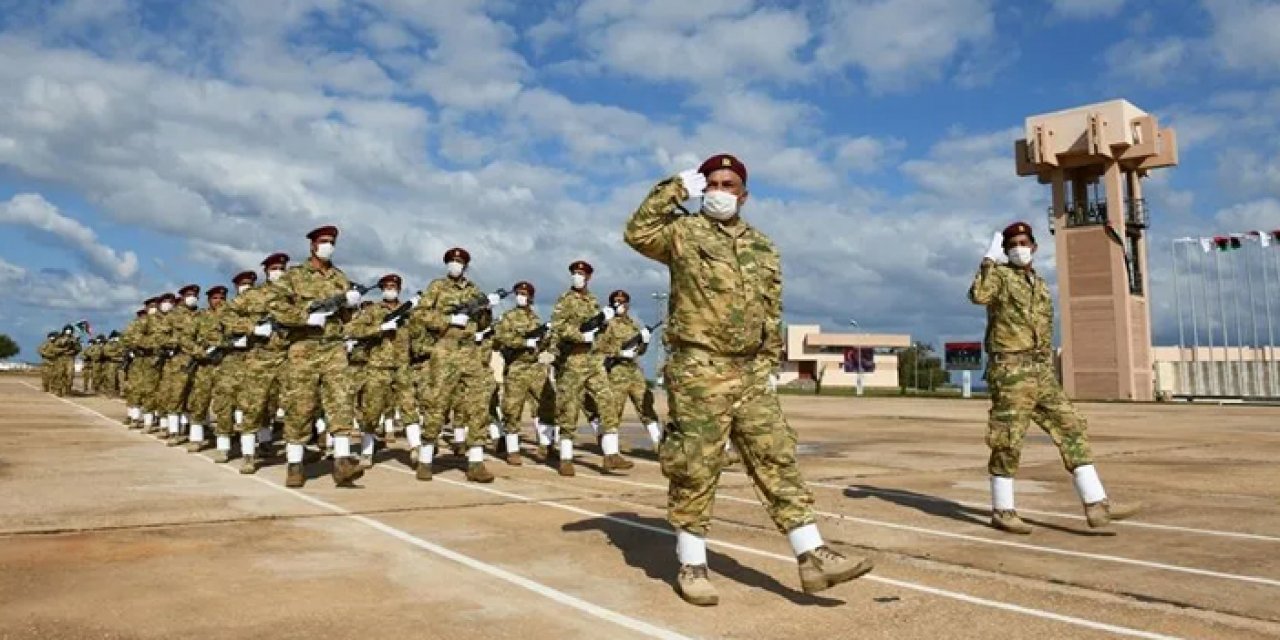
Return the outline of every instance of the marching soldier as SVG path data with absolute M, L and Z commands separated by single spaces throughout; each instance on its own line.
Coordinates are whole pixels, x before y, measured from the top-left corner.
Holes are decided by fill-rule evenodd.
M 144 304 L 146 313 L 141 320 L 129 349 L 135 353 L 135 358 L 129 368 L 130 381 L 135 393 L 138 410 L 141 419 L 138 426 L 146 432 L 150 432 L 155 428 L 157 411 L 157 389 L 160 383 L 160 342 L 164 331 L 160 313 L 161 295 L 147 299 Z
M 191 376 L 190 363 L 199 353 L 196 343 L 196 312 L 200 287 L 193 283 L 180 288 L 177 298 L 169 297 L 172 301 L 170 308 L 164 315 L 167 330 L 166 339 L 161 345 L 167 352 L 161 375 L 162 410 L 167 416 L 168 434 L 167 443 L 169 447 L 183 444 L 182 426 Z
M 646 352 L 651 337 L 649 328 L 634 320 L 628 312 L 630 300 L 629 294 L 622 289 L 610 293 L 609 302 L 617 311 L 617 315 L 601 336 L 598 345 L 602 353 L 606 354 L 605 364 L 611 388 L 615 397 L 615 408 L 619 423 L 628 398 L 645 426 L 655 449 L 661 440 L 659 421 L 654 405 L 654 397 L 638 361 Z M 628 342 L 638 337 L 637 346 L 629 346 Z
M 363 429 L 361 464 L 367 468 L 372 466 L 374 449 L 376 441 L 374 433 L 381 420 L 388 440 L 393 436 L 393 417 L 397 410 L 415 433 L 419 446 L 421 433 L 420 421 L 413 398 L 412 381 L 409 376 L 411 329 L 407 326 L 411 315 L 406 311 L 392 319 L 387 319 L 391 313 L 401 308 L 400 293 L 403 282 L 402 277 L 395 273 L 384 275 L 379 281 L 382 303 L 371 303 L 357 314 L 348 327 L 348 337 L 356 340 L 367 352 L 367 362 L 364 366 L 364 372 L 353 388 L 354 395 L 360 399 L 359 415 Z
M 1083 504 L 1088 524 L 1095 528 L 1135 515 L 1141 505 L 1110 503 L 1091 457 L 1087 434 L 1087 423 L 1065 395 L 1056 378 L 1052 356 L 1054 306 L 1048 286 L 1031 265 L 1037 248 L 1030 225 L 1019 221 L 996 233 L 969 290 L 971 302 L 986 306 L 988 321 L 984 345 L 989 357 L 987 376 L 992 406 L 990 410 L 986 441 L 991 451 L 988 464 L 992 497 L 992 527 L 1015 534 L 1030 534 L 1031 528 L 1016 514 L 1013 479 L 1018 468 L 1023 438 L 1031 422 L 1035 421 L 1053 440 Z
M 82 380 L 82 389 L 87 396 L 95 393 L 95 385 L 100 369 L 101 345 L 100 336 L 95 336 L 88 341 L 82 354 L 83 367 L 81 372 Z
M 55 337 L 49 350 L 51 357 L 50 365 L 53 373 L 51 380 L 51 387 L 57 397 L 64 397 L 72 393 L 72 381 L 74 373 L 74 357 L 81 352 L 81 345 L 75 335 L 75 328 L 71 325 L 65 325 L 60 333 Z
M 513 286 L 517 307 L 504 314 L 495 327 L 495 342 L 504 359 L 503 388 L 501 398 L 501 412 L 503 417 L 506 461 L 513 466 L 522 464 L 519 441 L 520 422 L 525 404 L 529 402 L 534 418 L 538 445 L 546 449 L 551 443 L 549 430 L 554 418 L 554 391 L 548 377 L 549 365 L 539 361 L 538 356 L 544 352 L 548 338 L 546 328 L 533 306 L 536 290 L 528 281 L 520 281 Z M 541 328 L 541 335 L 535 335 Z
M 557 372 L 556 411 L 555 423 L 560 429 L 558 472 L 562 476 L 574 476 L 573 450 L 578 418 L 585 394 L 590 393 L 599 408 L 603 425 L 601 446 L 604 456 L 601 467 L 607 471 L 631 469 L 635 464 L 620 455 L 618 430 L 619 426 L 619 413 L 615 408 L 616 399 L 611 390 L 604 367 L 603 354 L 594 343 L 604 324 L 584 330 L 584 325 L 599 316 L 605 324 L 615 317 L 617 311 L 611 306 L 600 309 L 597 299 L 587 288 L 594 269 L 589 263 L 579 260 L 570 264 L 571 286 L 556 302 L 551 319 L 551 332 L 559 342 L 562 362 Z
M 56 376 L 53 367 L 54 353 L 55 349 L 54 344 L 55 340 L 58 336 L 58 332 L 52 331 L 47 333 L 46 340 L 38 347 L 38 353 L 41 358 L 41 378 L 42 390 L 45 392 L 51 392 L 53 388 L 52 382 Z
M 705 606 L 719 603 L 707 570 L 705 538 L 711 523 L 713 499 L 723 465 L 725 440 L 732 438 L 775 525 L 786 534 L 798 561 L 803 591 L 812 594 L 867 573 L 873 566 L 869 560 L 845 557 L 826 546 L 817 528 L 812 493 L 801 478 L 796 459 L 796 435 L 784 417 L 777 397 L 768 387 L 768 378 L 779 362 L 783 346 L 781 331 L 782 282 L 779 255 L 771 240 L 740 217 L 740 210 L 747 200 L 747 168 L 731 155 L 717 155 L 693 169 L 659 182 L 627 222 L 624 240 L 642 255 L 666 265 L 670 271 L 669 325 L 663 340 L 670 349 L 664 376 L 671 419 L 659 450 L 663 473 L 669 479 L 668 519 L 677 531 L 678 589 L 685 601 Z M 701 215 L 678 215 L 682 201 L 702 196 Z
M 420 303 L 413 313 L 415 322 L 422 322 L 434 338 L 427 380 L 430 393 L 424 407 L 424 433 L 417 464 L 417 479 L 426 481 L 431 479 L 435 444 L 448 415 L 461 423 L 466 431 L 467 479 L 474 482 L 493 482 L 494 476 L 485 466 L 483 447 L 487 438 L 486 407 L 492 374 L 480 364 L 476 351 L 484 338 L 478 335 L 492 325 L 491 307 L 498 303 L 497 294 L 489 294 L 486 305 L 472 313 L 458 311 L 460 307 L 475 303 L 486 295 L 464 275 L 472 257 L 465 249 L 456 247 L 445 252 L 446 277 L 434 279 L 420 295 Z
M 125 360 L 121 367 L 122 391 L 126 406 L 126 414 L 122 423 L 131 428 L 141 428 L 143 419 L 143 408 L 135 366 L 142 355 L 140 340 L 148 320 L 148 301 L 144 301 L 143 307 L 136 312 L 134 320 L 127 324 L 121 337 L 121 344 L 125 353 Z
M 223 309 L 228 291 L 226 286 L 216 285 L 206 291 L 208 309 L 197 313 L 195 320 L 195 343 L 197 347 L 196 368 L 190 383 L 190 392 L 188 400 L 188 412 L 190 420 L 190 431 L 186 450 L 193 453 L 202 450 L 205 445 L 205 427 L 209 417 L 214 388 L 221 369 L 221 363 L 226 351 L 225 338 L 222 322 Z
M 343 337 L 345 324 L 360 301 L 362 293 L 353 287 L 344 272 L 331 262 L 339 229 L 324 225 L 307 233 L 311 254 L 304 263 L 288 270 L 278 283 L 269 286 L 272 293 L 269 309 L 275 320 L 288 329 L 288 365 L 282 389 L 282 400 L 284 411 L 287 466 L 286 487 L 301 487 L 304 483 L 303 458 L 306 443 L 312 435 L 312 426 L 322 412 L 334 443 L 332 479 L 337 487 L 349 487 L 365 473 L 351 451 L 351 440 L 354 430 L 354 415 L 347 371 L 348 360 Z M 336 299 L 342 300 L 336 306 L 329 303 Z
M 112 330 L 103 346 L 104 370 L 102 377 L 106 393 L 112 397 L 119 397 L 121 393 L 121 384 L 123 375 L 122 368 L 124 364 L 126 352 L 120 332 L 116 330 Z

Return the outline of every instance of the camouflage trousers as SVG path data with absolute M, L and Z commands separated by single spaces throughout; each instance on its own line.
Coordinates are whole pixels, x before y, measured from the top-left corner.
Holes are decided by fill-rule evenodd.
M 520 423 L 526 402 L 530 404 L 530 412 L 546 425 L 554 422 L 555 390 L 548 377 L 548 364 L 516 362 L 507 367 L 504 377 L 501 406 L 505 434 L 520 434 Z
M 473 347 L 461 345 L 454 346 L 439 342 L 429 362 L 426 384 L 428 393 L 424 407 L 423 424 L 424 428 L 423 442 L 434 442 L 439 435 L 448 416 L 452 414 L 455 426 L 466 427 L 466 443 L 467 447 L 487 444 L 489 438 L 486 415 L 494 378 L 488 368 L 481 365 Z
M 135 357 L 127 372 L 127 381 L 131 396 L 130 404 L 138 407 L 147 412 L 154 412 L 153 399 L 159 379 L 156 357 L 148 355 L 140 355 Z
M 118 371 L 119 363 L 109 360 L 100 362 L 95 370 L 94 387 L 97 392 L 110 396 L 116 395 L 116 375 Z
M 51 381 L 53 376 L 52 374 L 53 368 L 52 360 L 42 360 L 40 371 L 41 385 L 43 392 L 50 392 L 52 389 Z
M 709 530 L 716 489 L 725 460 L 725 443 L 730 439 L 739 453 L 760 499 L 777 528 L 784 532 L 815 522 L 813 495 L 803 480 L 796 459 L 796 434 L 786 421 L 775 393 L 767 388 L 771 365 L 767 360 L 724 358 L 685 348 L 672 353 L 664 369 L 671 419 L 658 450 L 663 474 L 669 480 L 668 519 L 674 528 L 705 536 Z
M 1023 438 L 1033 420 L 1048 434 L 1059 450 L 1063 463 L 1068 471 L 1092 462 L 1087 436 L 1087 422 L 1076 410 L 1058 383 L 1051 363 L 1026 361 L 1015 363 L 991 363 L 987 375 L 992 405 L 990 410 L 986 441 L 991 451 L 987 470 L 991 475 L 1013 477 L 1018 470 Z
M 187 370 L 191 357 L 184 354 L 178 354 L 165 361 L 162 372 L 159 393 L 160 397 L 158 407 L 163 413 L 170 414 L 183 413 L 189 388 L 190 375 Z
M 335 437 L 350 436 L 355 433 L 353 398 L 347 353 L 341 341 L 320 340 L 301 340 L 290 345 L 287 354 L 288 365 L 284 375 L 281 400 L 285 413 L 285 441 L 290 444 L 304 444 L 310 439 L 315 420 L 323 414 L 326 420 L 328 432 Z
M 221 365 L 209 363 L 198 366 L 193 375 L 187 405 L 187 412 L 192 423 L 202 425 L 207 424 L 214 389 L 219 370 Z
M 635 362 L 624 362 L 615 365 L 609 373 L 609 383 L 615 397 L 615 410 L 619 424 L 628 399 L 642 421 L 646 424 L 659 421 L 654 405 L 654 396 L 645 379 L 642 369 Z
M 96 362 L 92 363 L 85 361 L 81 372 L 82 384 L 82 389 L 84 393 L 91 394 L 95 392 L 95 385 L 96 379 L 99 374 L 100 365 Z
M 561 439 L 576 439 L 578 416 L 583 407 L 584 398 L 589 392 L 598 407 L 602 425 L 602 433 L 618 433 L 620 412 L 615 409 L 615 399 L 601 356 L 589 353 L 569 355 L 557 372 L 556 387 L 556 417 L 555 424 L 559 426 Z
M 354 383 L 356 387 L 353 392 L 359 400 L 359 414 L 363 431 L 370 432 L 375 430 L 380 419 L 391 418 L 398 409 L 402 421 L 406 424 L 419 423 L 421 418 L 417 409 L 414 386 L 409 366 L 398 368 L 386 368 L 364 367 L 362 376 Z
M 74 358 L 70 356 L 61 356 L 51 360 L 50 383 L 51 391 L 59 396 L 69 395 L 72 390 L 72 380 L 74 373 Z
M 249 351 L 229 351 L 218 366 L 218 371 L 212 386 L 210 405 L 210 411 L 216 424 L 214 435 L 228 437 L 236 433 L 235 409 L 241 408 L 243 388 L 248 367 Z M 276 352 L 278 362 L 282 363 L 284 352 Z

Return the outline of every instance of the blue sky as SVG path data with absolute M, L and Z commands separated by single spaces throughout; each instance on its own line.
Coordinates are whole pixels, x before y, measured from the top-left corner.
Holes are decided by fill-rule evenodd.
M 14 334 L 29 356 L 44 331 L 83 317 L 101 329 L 120 326 L 142 298 L 192 281 L 210 287 L 278 249 L 300 256 L 306 230 L 330 222 L 344 228 L 335 260 L 360 280 L 397 270 L 415 288 L 442 274 L 441 255 L 448 246 L 466 246 L 475 258 L 473 276 L 487 289 L 533 279 L 545 304 L 567 285 L 566 264 L 581 257 L 597 265 L 597 292 L 628 288 L 645 318 L 657 317 L 648 293 L 665 289 L 665 273 L 621 243 L 621 225 L 653 183 L 722 150 L 737 153 L 751 170 L 752 200 L 744 215 L 774 237 L 783 252 L 787 321 L 841 329 L 852 316 L 867 330 L 909 333 L 928 340 L 980 335 L 984 315 L 963 296 L 991 232 L 1016 219 L 1029 219 L 1045 239 L 1046 189 L 1014 175 L 1012 147 L 1026 116 L 1123 96 L 1180 131 L 1181 165 L 1155 174 L 1145 185 L 1152 214 L 1152 293 L 1157 343 L 1176 340 L 1167 249 L 1170 238 L 1280 226 L 1280 5 L 1258 0 L 1138 2 L 1131 0 L 855 0 L 816 2 L 586 0 L 582 2 L 245 0 L 183 3 L 91 0 L 40 3 L 0 1 L 0 332 Z M 1046 245 L 1040 267 L 1053 277 L 1053 251 Z

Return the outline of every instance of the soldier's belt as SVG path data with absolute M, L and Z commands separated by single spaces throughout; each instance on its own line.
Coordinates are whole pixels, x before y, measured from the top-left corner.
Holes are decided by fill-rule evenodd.
M 725 354 L 713 351 L 697 346 L 685 344 L 678 344 L 673 347 L 671 352 L 673 357 L 682 354 L 688 354 L 720 362 L 745 363 L 753 361 L 760 355 L 758 350 L 753 352 L 740 354 Z
M 572 345 L 565 350 L 565 355 L 578 355 L 587 354 L 592 352 L 593 345 L 589 343 L 577 343 Z

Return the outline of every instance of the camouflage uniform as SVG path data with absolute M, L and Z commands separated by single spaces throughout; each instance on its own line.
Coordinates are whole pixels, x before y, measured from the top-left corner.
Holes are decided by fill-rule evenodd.
M 991 452 L 987 469 L 992 476 L 1013 477 L 1018 469 L 1023 438 L 1031 421 L 1035 421 L 1050 437 L 1059 449 L 1062 460 L 1068 471 L 1092 463 L 1087 436 L 1087 423 L 1066 397 L 1056 378 L 1052 355 L 1053 323 L 1053 302 L 1047 284 L 1035 271 L 984 261 L 973 281 L 969 293 L 970 301 L 987 306 L 988 324 L 984 345 L 990 357 L 986 375 L 992 403 L 990 411 L 986 440 Z
M 214 385 L 211 409 L 216 421 L 216 436 L 229 437 L 234 434 L 252 434 L 267 423 L 268 395 L 283 374 L 286 358 L 287 341 L 281 330 L 266 338 L 252 334 L 254 327 L 269 314 L 268 304 L 272 298 L 274 283 L 265 283 L 246 290 L 224 304 L 221 310 L 222 331 L 228 341 L 244 337 L 246 347 L 228 350 L 219 367 L 219 372 Z M 241 421 L 236 423 L 235 409 L 241 410 Z
M 407 371 L 408 383 L 400 392 L 402 406 L 411 406 L 413 415 L 418 416 L 418 424 L 424 419 L 422 410 L 430 396 L 429 371 L 431 356 L 435 343 L 435 334 L 427 329 L 424 323 L 419 320 L 410 322 L 405 329 L 410 333 L 410 359 Z
M 638 361 L 646 352 L 648 344 L 642 340 L 636 348 L 634 358 L 621 357 L 620 352 L 627 341 L 640 334 L 641 325 L 628 314 L 614 318 L 598 341 L 598 348 L 608 359 L 606 363 L 609 382 L 615 397 L 616 419 L 619 423 L 628 397 L 639 416 L 645 424 L 657 422 L 658 418 L 654 405 L 654 397 Z
M 169 313 L 163 314 L 166 330 L 160 346 L 171 354 L 165 361 L 161 372 L 160 409 L 165 413 L 171 415 L 182 414 L 185 408 L 191 376 L 189 366 L 195 356 L 200 353 L 196 345 L 196 312 L 179 303 Z
M 103 348 L 104 368 L 103 379 L 105 392 L 110 396 L 117 397 L 121 395 L 121 379 L 123 375 L 121 370 L 125 360 L 126 349 L 120 336 L 109 338 Z
M 492 321 L 492 313 L 488 308 L 469 318 L 466 327 L 457 327 L 450 324 L 450 310 L 457 305 L 470 302 L 485 294 L 466 277 L 436 279 L 422 292 L 419 306 L 414 311 L 412 321 L 422 323 L 434 339 L 427 376 L 427 396 L 423 408 L 423 443 L 433 443 L 438 437 L 449 414 L 466 429 L 466 447 L 482 446 L 488 442 L 486 411 L 493 382 L 492 375 L 480 362 L 481 353 L 489 350 L 474 339 L 477 333 L 489 327 Z
M 768 385 L 769 376 L 778 363 L 782 352 L 781 320 L 782 284 L 779 255 L 769 238 L 739 218 L 724 224 L 703 216 L 677 216 L 675 207 L 689 197 L 678 177 L 657 184 L 627 223 L 625 241 L 640 253 L 670 267 L 669 323 L 663 339 L 671 354 L 663 371 L 672 421 L 659 448 L 662 471 L 669 480 L 668 519 L 674 527 L 704 537 L 709 528 L 715 491 L 725 459 L 725 441 L 732 438 L 776 527 L 787 532 L 814 523 L 813 496 L 801 477 L 796 458 L 796 434 L 784 417 L 777 397 Z
M 600 409 L 604 434 L 617 433 L 619 428 L 619 413 L 615 407 L 615 400 L 603 365 L 604 354 L 595 344 L 584 342 L 580 326 L 601 311 L 596 297 L 585 288 L 581 290 L 570 289 L 560 296 L 553 308 L 550 332 L 559 343 L 560 362 L 556 374 L 556 415 L 555 424 L 559 426 L 561 439 L 573 441 L 576 437 L 578 416 L 586 393 L 590 393 Z
M 76 337 L 65 334 L 61 334 L 54 339 L 50 352 L 52 357 L 51 364 L 52 377 L 51 382 L 51 387 L 55 394 L 61 397 L 71 394 L 74 371 L 74 360 L 76 355 L 80 353 L 82 347 Z
M 82 361 L 83 365 L 81 373 L 82 381 L 82 389 L 87 394 L 93 394 L 95 390 L 96 376 L 99 375 L 101 347 L 99 342 L 96 338 L 89 341 L 84 350 L 82 356 Z
M 188 402 L 188 413 L 193 424 L 203 425 L 207 423 L 212 401 L 214 387 L 221 370 L 221 362 L 212 360 L 207 356 L 207 351 L 213 348 L 221 349 L 224 345 L 225 336 L 223 331 L 222 318 L 225 303 L 218 310 L 209 309 L 198 312 L 195 318 L 195 344 L 198 355 L 196 368 L 191 381 Z
M 323 413 L 330 433 L 335 437 L 349 437 L 354 431 L 354 419 L 343 324 L 350 318 L 351 310 L 344 307 L 330 316 L 322 328 L 306 325 L 308 304 L 349 291 L 350 282 L 342 270 L 331 264 L 318 267 L 309 260 L 302 264 L 288 269 L 278 283 L 268 288 L 272 293 L 269 308 L 275 320 L 288 328 L 288 364 L 283 382 L 281 399 L 285 413 L 285 439 L 288 444 L 303 445 L 310 439 L 314 422 Z
M 542 349 L 526 347 L 525 335 L 543 324 L 533 307 L 517 307 L 503 315 L 496 325 L 494 335 L 495 343 L 503 356 L 505 365 L 501 403 L 501 409 L 505 434 L 519 434 L 521 418 L 526 401 L 531 403 L 531 412 L 544 424 L 554 423 L 555 393 L 548 376 L 548 365 L 537 363 L 537 356 Z
M 46 392 L 52 392 L 52 382 L 55 377 L 53 369 L 54 351 L 54 336 L 49 336 L 38 348 L 38 353 L 41 358 L 41 380 L 42 390 Z
M 346 328 L 348 338 L 356 341 L 349 356 L 353 371 L 352 388 L 353 396 L 358 399 L 357 416 L 365 433 L 372 433 L 376 431 L 383 416 L 391 416 L 399 404 L 400 397 L 396 384 L 408 366 L 411 331 L 406 327 L 392 332 L 383 332 L 380 327 L 386 314 L 399 306 L 400 302 L 386 302 L 369 306 L 356 313 Z M 399 407 L 409 422 L 417 422 L 417 414 L 405 414 L 409 407 Z

